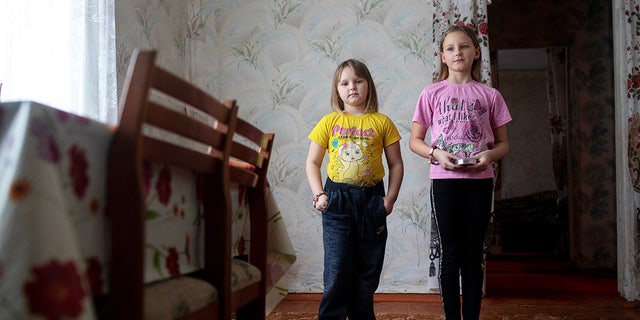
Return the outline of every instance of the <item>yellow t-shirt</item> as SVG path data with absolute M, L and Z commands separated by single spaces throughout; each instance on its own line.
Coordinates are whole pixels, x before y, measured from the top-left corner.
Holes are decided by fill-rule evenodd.
M 356 116 L 345 113 L 334 112 L 324 116 L 309 134 L 308 138 L 328 150 L 329 160 L 327 167 L 328 177 L 335 182 L 368 187 L 373 186 L 382 180 L 385 174 L 382 158 L 384 148 L 400 140 L 401 136 L 394 124 L 387 116 L 377 112 Z

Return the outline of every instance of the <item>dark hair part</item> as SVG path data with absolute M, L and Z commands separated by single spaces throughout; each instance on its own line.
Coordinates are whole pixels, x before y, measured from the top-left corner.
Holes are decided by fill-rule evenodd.
M 378 112 L 378 101 L 376 89 L 371 75 L 367 66 L 363 62 L 353 59 L 348 59 L 340 64 L 334 72 L 331 99 L 331 106 L 334 111 L 339 112 L 344 112 L 344 101 L 340 98 L 337 87 L 341 77 L 342 72 L 345 68 L 350 67 L 358 77 L 362 77 L 367 81 L 368 87 L 368 93 L 366 101 L 366 107 L 365 112 Z
M 439 47 L 439 51 L 441 55 L 444 50 L 443 46 L 444 40 L 448 34 L 458 31 L 463 32 L 472 40 L 473 45 L 476 49 L 480 47 L 478 39 L 476 34 L 474 30 L 468 27 L 460 25 L 452 25 L 444 32 L 440 40 Z M 481 81 L 481 74 L 480 76 L 482 56 L 480 49 L 479 51 L 480 55 L 477 59 L 475 59 L 472 65 L 471 75 L 473 80 L 477 81 Z M 439 74 L 435 82 L 441 81 L 447 79 L 449 75 L 449 71 L 447 65 L 440 60 L 440 69 Z

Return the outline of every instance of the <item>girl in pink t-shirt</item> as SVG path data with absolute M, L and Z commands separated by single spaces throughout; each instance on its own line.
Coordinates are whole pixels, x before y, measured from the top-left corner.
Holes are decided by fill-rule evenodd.
M 493 164 L 506 155 L 509 149 L 506 124 L 512 120 L 504 99 L 497 90 L 479 82 L 480 76 L 481 50 L 474 31 L 464 26 L 452 26 L 444 34 L 440 43 L 441 66 L 439 77 L 436 82 L 426 87 L 419 96 L 414 114 L 409 146 L 413 152 L 430 160 L 430 177 L 432 181 L 432 209 L 435 215 L 441 246 L 440 287 L 446 320 L 461 319 L 461 308 L 464 320 L 479 319 L 483 283 L 482 258 L 483 242 L 491 213 L 493 186 Z M 430 141 L 425 141 L 426 133 L 430 128 Z M 460 288 L 462 288 L 462 309 L 460 299 Z

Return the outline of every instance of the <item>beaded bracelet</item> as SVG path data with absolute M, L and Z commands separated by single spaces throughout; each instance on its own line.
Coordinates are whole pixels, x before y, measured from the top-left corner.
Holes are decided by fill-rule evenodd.
M 315 206 L 318 201 L 320 196 L 324 195 L 327 196 L 327 193 L 324 191 L 321 192 L 315 195 L 313 199 L 312 198 L 313 204 L 314 208 Z

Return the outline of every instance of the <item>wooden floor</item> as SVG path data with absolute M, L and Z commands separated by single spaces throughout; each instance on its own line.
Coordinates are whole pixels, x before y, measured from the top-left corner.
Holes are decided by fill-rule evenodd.
M 550 261 L 534 264 L 529 261 L 489 261 L 487 264 L 486 295 L 483 301 L 481 319 L 532 319 L 536 320 L 551 319 L 559 320 L 564 319 L 580 320 L 595 319 L 640 319 L 640 303 L 623 300 L 618 293 L 616 275 L 613 271 L 592 270 L 588 271 L 574 271 L 566 264 Z M 443 319 L 440 296 L 436 294 L 375 294 L 375 308 L 377 316 L 386 319 Z M 302 294 L 290 293 L 273 311 L 267 320 L 294 319 L 317 319 L 316 315 L 321 294 Z M 304 315 L 299 318 L 290 316 L 297 313 Z M 384 315 L 395 315 L 388 318 Z

